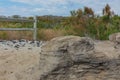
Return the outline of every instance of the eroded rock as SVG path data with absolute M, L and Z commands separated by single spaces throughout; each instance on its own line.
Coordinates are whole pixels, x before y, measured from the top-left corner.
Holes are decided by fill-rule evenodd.
M 115 34 L 111 34 L 109 37 L 109 40 L 115 42 L 119 42 L 120 44 L 120 33 L 113 33 Z
M 14 47 L 9 47 L 12 46 L 13 42 L 11 42 L 7 41 L 7 45 L 5 40 L 5 42 L 0 42 L 0 80 L 120 80 L 120 51 L 119 47 L 115 48 L 116 43 L 112 41 L 103 41 L 93 40 L 89 38 L 85 37 L 71 36 L 65 36 L 63 37 L 59 37 L 55 38 L 48 42 L 43 44 L 43 42 L 41 47 L 36 46 L 31 48 L 28 44 L 35 46 L 34 45 L 32 41 L 28 42 L 24 47 L 20 47 L 17 51 Z
M 120 32 L 112 34 L 109 36 L 109 40 L 114 42 L 115 43 L 114 47 L 120 49 Z
M 65 37 L 61 37 L 55 38 L 50 41 L 43 46 L 42 46 L 41 50 L 40 63 L 41 74 L 40 75 L 40 80 L 119 80 L 120 78 L 120 50 L 114 48 L 113 45 L 114 43 L 108 41 L 107 43 L 111 43 L 106 45 L 105 46 L 106 42 L 96 42 L 90 39 L 91 38 L 72 36 L 67 36 Z

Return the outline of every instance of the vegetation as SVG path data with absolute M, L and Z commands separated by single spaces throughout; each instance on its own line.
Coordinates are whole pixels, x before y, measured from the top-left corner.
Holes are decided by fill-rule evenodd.
M 103 14 L 100 16 L 95 14 L 93 10 L 92 9 L 88 7 L 84 7 L 84 9 L 80 9 L 71 11 L 71 16 L 67 17 L 57 16 L 48 15 L 44 16 L 39 16 L 37 17 L 38 23 L 37 22 L 38 30 L 38 39 L 41 40 L 49 40 L 54 37 L 66 35 L 86 36 L 90 37 L 94 39 L 106 40 L 110 34 L 117 32 L 120 32 L 120 16 L 116 15 L 113 11 L 112 12 L 110 6 L 107 4 L 103 9 Z M 0 34 L 0 38 L 3 39 L 11 39 L 13 38 L 18 39 L 23 38 L 32 39 L 32 33 L 30 32 L 10 32 L 12 31 L 6 32 L 2 32 L 1 30 Z M 26 27 L 32 27 L 32 23 L 22 23 L 12 22 L 14 23 L 6 22 L 0 22 L 0 27 L 21 27 L 19 28 Z M 20 18 L 20 16 L 18 15 L 13 15 L 12 17 L 16 18 Z M 23 18 L 31 19 L 34 17 L 25 17 Z M 9 37 L 9 35 L 11 35 L 14 37 Z M 24 37 L 21 37 L 22 36 Z M 25 37 L 26 36 L 28 37 Z

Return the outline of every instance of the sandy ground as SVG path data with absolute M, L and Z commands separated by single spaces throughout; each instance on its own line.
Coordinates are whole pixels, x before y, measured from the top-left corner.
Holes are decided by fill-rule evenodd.
M 41 48 L 39 47 L 35 47 L 31 48 L 27 47 L 21 47 L 18 49 L 7 47 L 0 46 L 0 80 L 40 80 L 40 76 L 42 72 L 40 71 L 43 71 L 39 69 L 43 69 L 39 67 L 40 65 L 40 56 Z M 120 54 L 120 50 L 117 51 L 114 47 L 114 43 L 113 43 L 109 41 L 102 41 L 104 42 L 100 41 L 102 42 L 96 42 L 95 45 L 95 50 L 97 54 L 102 53 L 106 55 L 107 56 L 111 59 L 119 57 L 116 55 Z M 44 69 L 44 66 L 43 67 Z
M 31 49 L 29 49 L 25 47 L 23 47 L 17 50 L 18 49 L 8 48 L 4 48 L 0 47 L 0 80 L 39 80 L 40 71 L 39 69 L 39 65 L 40 49 L 39 47 L 35 47 Z

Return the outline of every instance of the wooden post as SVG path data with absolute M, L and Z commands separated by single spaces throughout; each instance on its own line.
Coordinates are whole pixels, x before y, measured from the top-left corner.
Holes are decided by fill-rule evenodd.
M 33 36 L 33 40 L 37 40 L 37 18 L 38 17 L 34 16 L 34 27 L 33 25 L 34 31 Z

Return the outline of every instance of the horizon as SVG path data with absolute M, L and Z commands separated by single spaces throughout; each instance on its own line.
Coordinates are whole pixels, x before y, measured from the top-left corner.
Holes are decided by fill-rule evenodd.
M 109 4 L 111 8 L 111 10 L 115 12 L 115 14 L 120 15 L 120 10 L 119 6 L 120 0 L 113 0 L 115 1 L 109 0 L 97 0 L 99 1 L 93 0 L 88 0 L 90 1 L 86 0 L 82 1 L 83 0 L 74 0 L 76 1 L 70 0 L 45 0 L 47 1 L 41 0 L 33 0 L 35 1 L 29 0 L 3 0 L 5 1 L 1 1 L 0 6 L 0 16 L 9 16 L 13 15 L 28 16 L 32 16 L 36 15 L 41 16 L 47 15 L 60 16 L 70 16 L 70 11 L 79 9 L 83 9 L 86 6 L 92 8 L 95 13 L 95 14 L 100 15 L 102 14 L 102 9 L 106 6 L 104 5 Z

